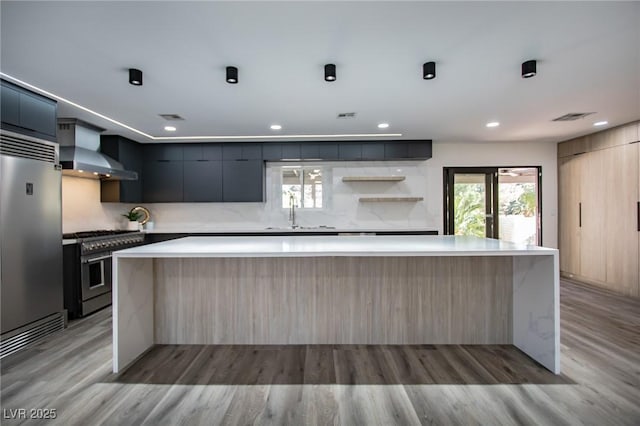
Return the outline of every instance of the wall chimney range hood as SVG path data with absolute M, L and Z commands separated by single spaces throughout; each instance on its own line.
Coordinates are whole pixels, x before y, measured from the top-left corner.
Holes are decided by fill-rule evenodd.
M 123 165 L 114 159 L 100 152 L 100 133 L 105 130 L 74 118 L 59 118 L 57 138 L 60 147 L 60 163 L 63 170 L 63 174 L 82 177 L 121 180 L 137 180 L 138 176 L 136 172 L 126 170 Z

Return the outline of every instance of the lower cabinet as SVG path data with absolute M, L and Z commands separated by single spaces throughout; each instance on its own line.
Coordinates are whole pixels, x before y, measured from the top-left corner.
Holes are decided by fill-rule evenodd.
M 264 168 L 262 160 L 226 160 L 222 162 L 222 200 L 226 202 L 260 202 L 264 201 Z

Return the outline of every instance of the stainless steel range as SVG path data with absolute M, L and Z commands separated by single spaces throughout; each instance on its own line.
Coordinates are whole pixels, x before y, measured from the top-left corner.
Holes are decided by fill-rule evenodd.
M 112 267 L 111 256 L 113 251 L 140 245 L 144 243 L 144 234 L 138 232 L 109 230 L 82 232 L 63 235 L 64 281 L 64 306 L 68 311 L 70 319 L 81 317 L 110 305 L 111 301 L 112 279 Z

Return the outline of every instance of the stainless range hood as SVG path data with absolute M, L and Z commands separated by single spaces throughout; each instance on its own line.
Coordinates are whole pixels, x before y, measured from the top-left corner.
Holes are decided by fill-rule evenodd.
M 104 130 L 80 120 L 71 118 L 59 118 L 57 138 L 60 147 L 60 160 L 63 170 L 63 174 L 89 178 L 111 179 L 118 180 L 137 180 L 138 176 L 136 172 L 126 170 L 121 163 L 99 151 L 100 147 L 100 133 Z

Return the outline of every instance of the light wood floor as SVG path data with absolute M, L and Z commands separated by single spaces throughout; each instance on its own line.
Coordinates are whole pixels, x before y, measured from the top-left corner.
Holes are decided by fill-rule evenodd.
M 236 424 L 360 424 L 364 425 L 461 424 L 547 424 L 640 425 L 640 301 L 564 281 L 561 286 L 562 376 L 554 376 L 510 346 L 157 346 L 122 375 L 111 374 L 111 314 L 109 309 L 70 324 L 69 328 L 36 346 L 1 360 L 1 383 L 2 425 L 13 425 L 21 422 L 7 419 L 7 409 L 56 408 L 58 418 L 41 424 L 79 425 Z

